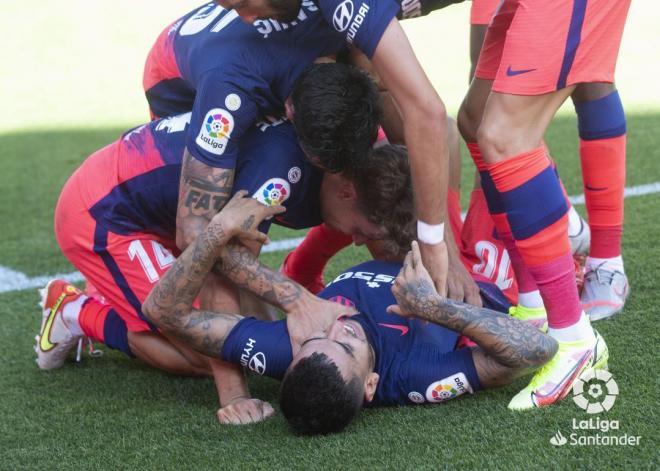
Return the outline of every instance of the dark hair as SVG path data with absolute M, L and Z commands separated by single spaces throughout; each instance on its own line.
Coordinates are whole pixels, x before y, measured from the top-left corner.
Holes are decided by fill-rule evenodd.
M 355 168 L 359 168 L 376 140 L 379 124 L 382 114 L 378 90 L 367 74 L 352 66 L 338 63 L 324 63 L 311 65 L 299 78 L 293 88 L 291 96 L 294 109 L 293 121 L 302 148 L 312 159 L 314 163 L 326 171 L 353 173 Z
M 364 395 L 363 387 L 358 377 L 354 376 L 350 381 L 345 381 L 335 363 L 330 360 L 328 356 L 322 353 L 314 353 L 308 357 L 301 359 L 285 376 L 282 383 L 280 393 L 280 407 L 286 419 L 295 432 L 302 435 L 323 434 L 340 432 L 348 425 L 361 409 Z
M 296 20 L 300 11 L 302 4 L 302 0 L 268 0 L 266 4 L 276 12 L 277 20 L 286 23 L 292 22 Z
M 358 197 L 357 201 L 359 208 L 371 222 L 384 228 L 387 232 L 388 251 L 394 257 L 407 253 L 410 248 L 411 241 L 416 238 L 416 228 L 415 224 L 413 190 L 407 151 L 405 146 L 387 144 L 373 149 L 368 155 L 363 164 L 350 178 L 354 185 Z

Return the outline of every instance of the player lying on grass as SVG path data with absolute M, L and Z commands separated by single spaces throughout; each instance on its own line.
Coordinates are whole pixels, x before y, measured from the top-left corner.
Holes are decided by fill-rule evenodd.
M 181 170 L 181 155 L 189 114 L 152 122 L 128 132 L 116 142 L 90 156 L 68 181 L 62 191 L 55 213 L 55 233 L 62 252 L 99 292 L 88 298 L 66 282 L 50 283 L 44 295 L 44 318 L 36 347 L 39 368 L 50 369 L 62 366 L 68 352 L 83 335 L 139 358 L 149 365 L 175 374 L 210 375 L 208 360 L 160 331 L 143 316 L 141 305 L 153 286 L 173 263 L 175 253 L 175 215 L 179 196 L 177 184 Z M 246 189 L 259 201 L 270 205 L 284 204 L 289 211 L 259 225 L 266 232 L 271 222 L 296 228 L 310 227 L 324 220 L 353 236 L 358 243 L 384 236 L 381 219 L 392 218 L 402 192 L 410 192 L 409 179 L 392 179 L 391 175 L 398 175 L 400 162 L 379 160 L 379 152 L 371 155 L 362 173 L 348 178 L 340 174 L 324 174 L 311 165 L 297 144 L 295 132 L 288 122 L 253 127 L 246 133 L 237 167 L 237 184 Z M 215 203 L 202 195 L 193 195 L 188 202 L 191 209 L 212 207 Z M 226 391 L 219 391 L 221 405 L 229 404 L 234 397 Z M 240 312 L 238 303 L 226 298 L 221 301 L 233 312 Z M 219 389 L 228 381 L 217 377 Z
M 444 401 L 465 393 L 502 385 L 548 361 L 556 353 L 557 343 L 533 327 L 503 313 L 447 300 L 438 295 L 424 266 L 415 241 L 403 265 L 374 261 L 352 268 L 340 275 L 317 297 L 292 281 L 260 264 L 247 250 L 227 262 L 225 244 L 234 237 L 254 237 L 258 221 L 270 212 L 237 194 L 180 257 L 150 294 L 144 304 L 144 312 L 159 327 L 201 353 L 244 365 L 257 373 L 283 379 L 279 402 L 284 414 L 296 432 L 308 434 L 337 432 L 343 430 L 364 404 L 378 405 L 413 404 Z M 287 320 L 268 322 L 239 316 L 195 310 L 193 303 L 207 275 L 220 259 L 222 271 L 235 282 L 260 294 L 286 311 Z M 324 328 L 312 329 L 302 338 L 291 338 L 287 328 L 294 316 L 303 312 L 311 313 L 324 324 Z M 508 303 L 496 287 L 486 284 L 482 289 L 485 304 L 506 309 Z M 459 348 L 466 340 L 462 335 L 472 339 L 476 346 Z M 263 416 L 273 412 L 268 405 L 260 404 L 265 409 L 255 412 Z

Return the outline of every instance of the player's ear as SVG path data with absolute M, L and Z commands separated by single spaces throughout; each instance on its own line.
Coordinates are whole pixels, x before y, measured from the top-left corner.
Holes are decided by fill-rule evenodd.
M 294 106 L 291 97 L 288 97 L 285 102 L 285 113 L 288 120 L 292 123 L 294 122 Z
M 379 375 L 374 372 L 370 372 L 367 376 L 364 384 L 365 388 L 364 398 L 367 403 L 372 401 L 376 391 L 379 379 Z
M 340 175 L 339 196 L 341 200 L 348 200 L 352 201 L 357 199 L 357 193 L 354 185 L 352 181 Z

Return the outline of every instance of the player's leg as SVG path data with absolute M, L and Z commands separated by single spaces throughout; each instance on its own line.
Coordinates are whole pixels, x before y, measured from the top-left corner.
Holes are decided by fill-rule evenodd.
M 586 262 L 585 284 L 581 299 L 585 310 L 592 320 L 607 318 L 617 313 L 622 309 L 629 290 L 621 255 L 621 239 L 623 226 L 626 149 L 626 120 L 620 97 L 613 83 L 586 83 L 578 85 L 572 97 L 578 117 L 580 140 L 580 157 L 586 206 L 592 235 L 591 250 Z
M 559 352 L 510 403 L 511 408 L 522 409 L 551 404 L 565 396 L 574 381 L 584 369 L 604 365 L 608 358 L 597 355 L 597 351 L 603 351 L 577 299 L 567 233 L 567 207 L 561 186 L 542 141 L 545 130 L 556 110 L 574 89 L 574 84 L 598 76 L 590 66 L 595 56 L 588 53 L 597 50 L 603 21 L 609 22 L 608 14 L 618 2 L 607 0 L 579 3 L 564 1 L 547 3 L 536 0 L 518 0 L 519 7 L 508 31 L 500 65 L 478 134 L 478 140 L 491 177 L 502 199 L 517 247 L 538 285 L 548 312 L 549 333 L 560 342 Z
M 170 252 L 158 241 L 150 237 L 121 236 L 111 233 L 97 224 L 80 200 L 80 189 L 75 175 L 65 186 L 59 199 L 55 214 L 55 230 L 58 243 L 64 254 L 98 290 L 104 300 L 86 296 L 67 283 L 51 283 L 44 295 L 44 320 L 39 338 L 44 338 L 44 329 L 49 330 L 47 318 L 52 317 L 51 323 L 57 322 L 63 337 L 67 339 L 60 348 L 48 350 L 40 348 L 48 343 L 40 340 L 37 351 L 39 364 L 49 368 L 61 366 L 68 352 L 79 338 L 86 336 L 167 371 L 183 374 L 199 375 L 206 361 L 198 355 L 174 344 L 158 333 L 141 313 L 141 304 L 155 283 L 174 260 Z M 57 303 L 61 296 L 63 302 Z M 150 335 L 138 335 L 145 332 Z

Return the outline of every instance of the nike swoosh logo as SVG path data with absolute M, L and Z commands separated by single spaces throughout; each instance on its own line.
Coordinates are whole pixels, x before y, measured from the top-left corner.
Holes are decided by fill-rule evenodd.
M 592 187 L 588 185 L 586 185 L 585 188 L 590 191 L 603 191 L 608 189 L 608 187 Z
M 47 352 L 57 346 L 57 343 L 52 343 L 50 340 L 50 335 L 53 323 L 58 310 L 66 295 L 62 294 L 58 299 L 51 309 L 50 312 L 40 336 L 39 344 L 40 348 L 43 352 Z
M 513 70 L 509 65 L 506 72 L 507 76 L 514 76 L 523 74 L 531 72 L 537 70 L 536 68 L 532 69 L 527 69 Z
M 407 334 L 409 330 L 409 327 L 404 325 L 394 324 L 378 323 L 378 325 L 396 330 L 400 331 L 402 336 Z

